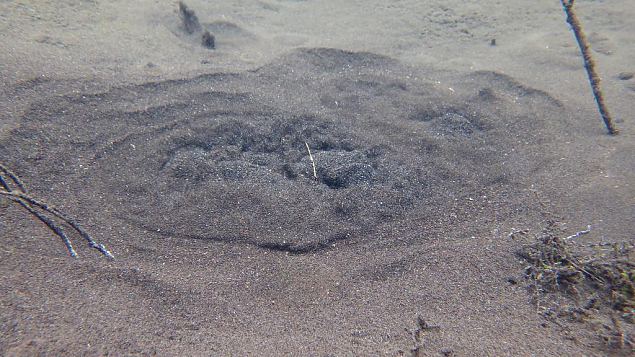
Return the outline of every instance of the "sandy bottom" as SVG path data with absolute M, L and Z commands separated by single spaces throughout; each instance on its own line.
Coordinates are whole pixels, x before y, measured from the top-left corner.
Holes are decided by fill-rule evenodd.
M 589 303 L 580 296 L 603 297 L 587 286 L 573 296 L 571 288 L 537 299 L 525 275 L 528 264 L 518 253 L 552 222 L 560 222 L 564 237 L 591 226 L 591 232 L 575 238 L 574 250 L 615 242 L 632 247 L 635 207 L 635 142 L 630 114 L 635 96 L 633 11 L 626 0 L 609 3 L 578 0 L 580 18 L 586 25 L 620 135 L 607 136 L 591 96 L 578 50 L 558 5 L 550 1 L 501 5 L 492 0 L 469 6 L 460 1 L 386 3 L 369 1 L 348 3 L 275 0 L 218 4 L 190 1 L 199 25 L 184 27 L 176 4 L 108 1 L 0 4 L 0 110 L 0 161 L 23 179 L 30 193 L 71 216 L 117 257 L 114 261 L 99 255 L 67 228 L 80 258 L 69 258 L 61 239 L 16 203 L 0 196 L 0 355 L 415 355 L 628 355 L 633 349 L 633 309 L 610 310 L 608 300 L 579 310 L 552 310 L 566 300 L 576 308 Z M 201 45 L 204 31 L 214 34 L 215 49 Z

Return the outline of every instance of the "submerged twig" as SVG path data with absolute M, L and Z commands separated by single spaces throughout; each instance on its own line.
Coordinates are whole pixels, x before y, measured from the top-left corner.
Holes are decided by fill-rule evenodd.
M 587 234 L 591 232 L 591 225 L 587 225 L 587 229 L 580 231 L 576 232 L 575 234 L 568 236 L 564 238 L 562 238 L 566 241 L 576 238 L 577 238 L 583 235 Z
M 77 253 L 73 247 L 69 238 L 61 227 L 43 213 L 35 209 L 38 208 L 45 212 L 57 217 L 70 226 L 79 233 L 81 237 L 85 239 L 90 247 L 95 249 L 108 258 L 114 259 L 113 254 L 107 250 L 105 246 L 94 241 L 90 235 L 81 227 L 79 223 L 56 208 L 40 200 L 31 197 L 26 191 L 25 185 L 21 181 L 18 176 L 14 174 L 0 163 L 0 191 L 0 195 L 7 197 L 12 201 L 19 204 L 28 211 L 45 224 L 56 234 L 62 239 L 72 257 L 77 257 Z M 14 184 L 17 188 L 11 188 Z M 6 177 L 10 179 L 11 185 Z
M 318 178 L 317 175 L 316 165 L 313 157 L 309 146 L 307 142 L 305 142 L 306 147 L 309 155 L 310 160 L 312 164 L 313 170 L 313 175 L 316 180 Z
M 61 238 L 66 246 L 69 253 L 72 257 L 77 257 L 77 254 L 69 238 L 61 227 L 56 225 L 52 220 L 43 214 L 37 211 L 32 207 L 25 202 L 21 200 L 14 197 L 10 197 L 11 200 L 18 203 L 37 218 L 44 223 L 55 233 Z
M 565 13 L 567 17 L 567 21 L 571 26 L 583 57 L 585 67 L 592 89 L 600 114 L 610 135 L 615 135 L 619 133 L 618 129 L 614 126 L 612 118 L 604 101 L 603 94 L 600 87 L 600 78 L 595 69 L 595 63 L 591 55 L 590 45 L 582 29 L 581 23 L 577 17 L 573 8 L 574 0 L 561 0 Z
M 0 183 L 6 191 L 11 191 L 10 187 L 7 184 L 2 175 L 3 174 L 9 177 L 13 183 L 17 186 L 19 190 L 23 192 L 27 192 L 25 185 L 23 184 L 17 175 L 16 175 L 10 170 L 4 166 L 5 165 L 0 164 Z

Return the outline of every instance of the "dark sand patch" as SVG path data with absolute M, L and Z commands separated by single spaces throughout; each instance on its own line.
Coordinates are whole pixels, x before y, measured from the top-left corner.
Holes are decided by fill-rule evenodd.
M 413 216 L 434 220 L 447 212 L 454 202 L 478 191 L 497 190 L 518 182 L 518 174 L 536 169 L 539 163 L 522 151 L 524 147 L 550 140 L 544 133 L 567 125 L 557 114 L 563 112 L 558 102 L 546 93 L 527 88 L 497 73 L 477 73 L 462 80 L 477 82 L 478 92 L 453 93 L 413 70 L 381 56 L 324 49 L 309 49 L 292 54 L 274 65 L 241 75 L 209 75 L 185 81 L 153 83 L 95 94 L 66 95 L 34 105 L 27 113 L 22 127 L 14 132 L 12 140 L 40 142 L 47 150 L 5 148 L 24 162 L 54 163 L 48 169 L 62 176 L 82 164 L 90 174 L 82 177 L 82 186 L 103 190 L 117 203 L 116 214 L 120 218 L 167 235 L 253 245 L 268 249 L 304 253 L 330 248 L 337 243 L 371 239 L 375 227 Z M 528 108 L 537 101 L 552 118 L 542 117 Z M 310 147 L 316 162 L 317 181 L 305 145 Z M 295 93 L 289 101 L 275 87 Z M 544 153 L 539 161 L 549 160 L 550 154 Z

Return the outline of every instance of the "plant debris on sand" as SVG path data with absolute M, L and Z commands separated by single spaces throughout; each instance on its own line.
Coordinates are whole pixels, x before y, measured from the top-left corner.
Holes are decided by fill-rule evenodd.
M 635 311 L 635 266 L 632 255 L 633 245 L 629 243 L 619 243 L 581 244 L 575 241 L 580 236 L 589 232 L 591 228 L 566 237 L 562 224 L 556 221 L 549 221 L 545 229 L 535 237 L 535 242 L 527 245 L 518 252 L 519 256 L 530 263 L 525 269 L 525 276 L 529 283 L 529 288 L 539 313 L 562 327 L 567 322 L 583 322 L 591 325 L 591 330 L 595 336 L 599 337 L 603 347 L 615 352 L 629 353 L 633 351 L 633 326 Z

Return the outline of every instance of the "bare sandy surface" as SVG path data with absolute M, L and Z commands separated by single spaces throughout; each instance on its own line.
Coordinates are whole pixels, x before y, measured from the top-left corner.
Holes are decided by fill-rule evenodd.
M 80 258 L 69 258 L 60 239 L 18 205 L 0 198 L 0 355 L 415 355 L 599 355 L 632 353 L 632 309 L 618 316 L 625 341 L 618 349 L 605 341 L 611 318 L 602 310 L 581 321 L 551 315 L 533 299 L 523 273 L 527 264 L 516 253 L 552 220 L 561 221 L 567 236 L 591 226 L 591 233 L 576 238 L 576 243 L 633 242 L 635 207 L 635 145 L 632 112 L 635 95 L 635 26 L 631 1 L 576 1 L 576 8 L 590 40 L 608 103 L 621 134 L 607 136 L 594 103 L 577 46 L 558 1 L 269 1 L 186 2 L 197 14 L 202 30 L 189 34 L 184 30 L 176 2 L 138 1 L 25 1 L 0 3 L 0 161 L 21 177 L 32 193 L 73 216 L 117 257 L 111 262 L 73 237 Z M 215 50 L 200 46 L 204 29 L 215 35 Z M 509 237 L 522 229 L 530 234 Z

